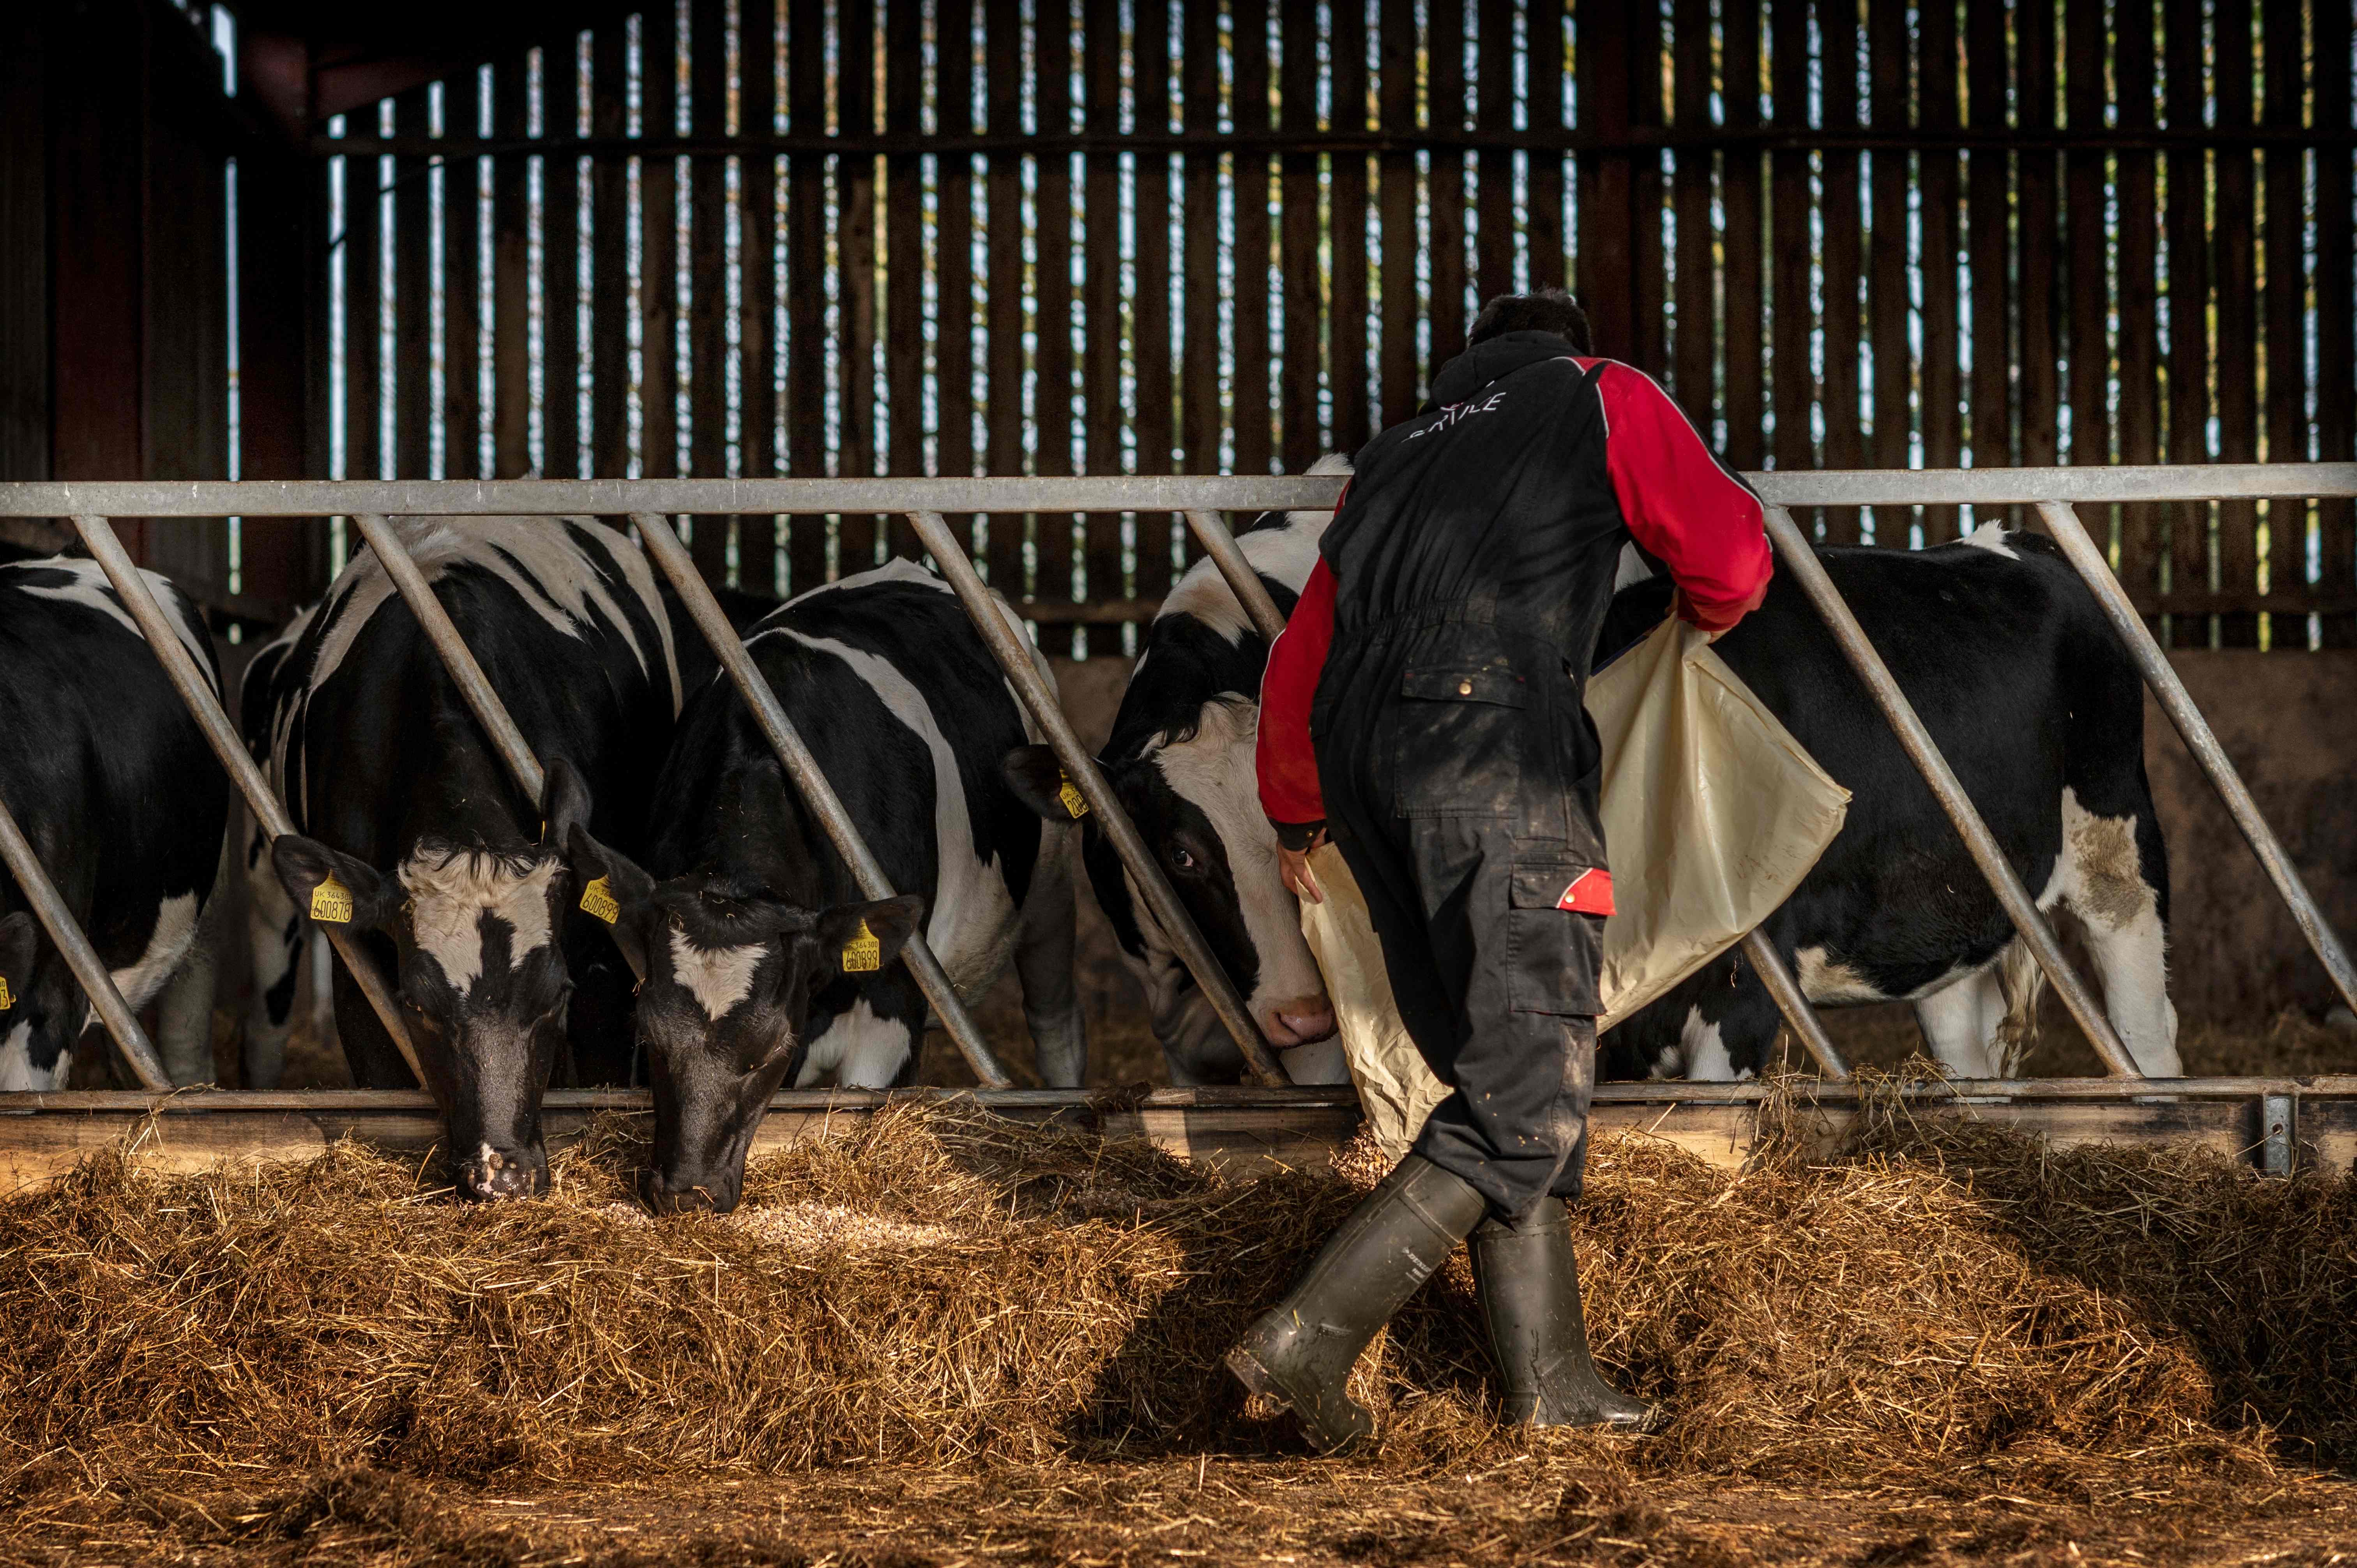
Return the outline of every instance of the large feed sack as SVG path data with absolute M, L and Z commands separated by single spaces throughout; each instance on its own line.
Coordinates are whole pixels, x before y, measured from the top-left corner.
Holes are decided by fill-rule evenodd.
M 1705 632 L 1671 619 L 1590 679 L 1586 703 L 1602 743 L 1601 811 L 1617 912 L 1606 921 L 1601 1028 L 1610 1029 L 1740 940 L 1791 895 L 1842 826 L 1849 799 L 1714 652 Z M 1426 1066 L 1400 1022 L 1366 906 L 1340 851 L 1328 844 L 1310 857 L 1325 902 L 1302 905 L 1302 928 L 1326 980 L 1350 1068 L 1374 1134 L 1392 1158 L 1403 1155 L 1430 1110 L 1448 1092 Z

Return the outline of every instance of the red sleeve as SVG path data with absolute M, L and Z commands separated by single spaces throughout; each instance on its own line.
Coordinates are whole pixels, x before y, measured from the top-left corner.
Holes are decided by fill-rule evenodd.
M 1649 377 L 1627 365 L 1607 361 L 1598 382 L 1607 421 L 1608 467 L 1626 523 L 1640 544 L 1663 562 L 1683 593 L 1689 619 L 1708 631 L 1726 630 L 1760 604 L 1772 572 L 1772 554 L 1765 536 L 1763 510 L 1757 497 L 1720 464 L 1684 413 Z
M 1309 733 L 1309 711 L 1331 640 L 1336 581 L 1322 556 L 1311 574 L 1283 631 L 1272 646 L 1263 682 L 1256 742 L 1256 766 L 1260 797 L 1267 817 L 1281 827 L 1320 823 L 1325 816 L 1316 757 Z

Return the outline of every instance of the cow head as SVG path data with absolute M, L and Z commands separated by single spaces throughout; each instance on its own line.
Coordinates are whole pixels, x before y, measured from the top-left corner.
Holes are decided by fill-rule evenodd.
M 1254 773 L 1255 703 L 1231 694 L 1204 703 L 1180 728 L 1156 736 L 1132 756 L 1099 759 L 1108 782 L 1219 961 L 1235 983 L 1265 1040 L 1281 1053 L 1332 1037 L 1335 1021 L 1318 969 L 1301 933 L 1297 903 L 1278 876 L 1275 834 L 1260 809 Z M 1084 860 L 1093 890 L 1147 992 L 1153 1024 L 1175 1081 L 1233 1080 L 1242 1071 L 1241 1055 L 1092 814 L 1082 819 Z M 1009 752 L 1001 768 L 1017 797 L 1052 822 L 1071 820 L 1061 796 L 1065 779 L 1050 747 L 1032 745 Z M 1314 1081 L 1305 1065 L 1281 1057 L 1297 1077 Z
M 428 1086 L 444 1110 L 458 1191 L 473 1200 L 533 1195 L 544 1189 L 548 1174 L 540 1122 L 541 1102 L 563 1039 L 573 986 L 561 934 L 578 892 L 558 844 L 589 816 L 589 793 L 571 767 L 560 759 L 549 767 L 542 843 L 458 843 L 422 836 L 391 873 L 298 834 L 278 837 L 271 859 L 286 891 L 317 921 L 385 932 L 397 945 L 397 997 Z
M 576 825 L 566 841 L 574 872 L 585 886 L 602 886 L 616 940 L 642 975 L 635 1022 L 650 1069 L 655 1114 L 654 1165 L 641 1179 L 641 1197 L 655 1212 L 733 1210 L 740 1198 L 747 1151 L 773 1093 L 800 1071 L 806 1050 L 805 1027 L 816 994 L 846 973 L 864 974 L 893 962 L 923 914 L 923 899 L 913 895 L 811 912 L 737 876 L 701 871 L 655 883 L 642 869 Z

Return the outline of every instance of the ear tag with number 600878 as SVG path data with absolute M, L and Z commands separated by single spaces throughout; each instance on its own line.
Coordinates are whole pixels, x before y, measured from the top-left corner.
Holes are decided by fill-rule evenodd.
M 1071 819 L 1077 820 L 1088 813 L 1091 809 L 1086 800 L 1068 773 L 1060 771 L 1059 800 Z
M 617 923 L 620 910 L 618 900 L 614 897 L 608 877 L 601 875 L 585 885 L 578 908 L 610 926 Z
M 354 909 L 352 896 L 349 888 L 331 874 L 316 886 L 310 897 L 309 914 L 315 921 L 340 924 L 349 923 L 353 917 Z
M 881 969 L 882 944 L 863 918 L 856 932 L 846 943 L 842 950 L 842 969 L 846 972 L 873 972 Z

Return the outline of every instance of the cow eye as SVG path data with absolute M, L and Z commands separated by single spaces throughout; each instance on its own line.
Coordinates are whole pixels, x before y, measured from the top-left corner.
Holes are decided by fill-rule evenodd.
M 1198 863 L 1194 855 L 1185 848 L 1177 848 L 1173 854 L 1173 863 L 1177 869 L 1183 872 L 1192 872 L 1197 868 Z

